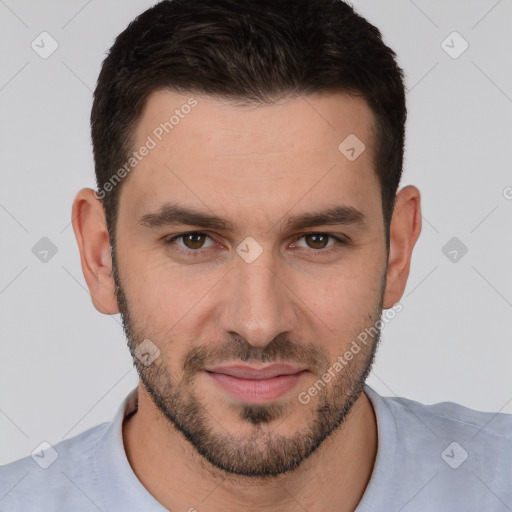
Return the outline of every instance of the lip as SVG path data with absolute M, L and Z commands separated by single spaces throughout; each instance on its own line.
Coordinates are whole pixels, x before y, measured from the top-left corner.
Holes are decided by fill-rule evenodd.
M 244 403 L 260 404 L 276 400 L 292 389 L 307 371 L 305 367 L 296 367 L 285 364 L 274 364 L 260 367 L 244 365 L 233 365 L 210 368 L 205 369 L 205 373 L 216 385 L 229 394 L 233 398 Z
M 296 367 L 286 364 L 276 364 L 266 365 L 268 366 L 257 367 L 246 365 L 232 365 L 207 368 L 206 371 L 219 374 L 229 375 L 240 379 L 255 380 L 259 380 L 270 379 L 282 375 L 293 375 L 307 369 L 303 367 Z

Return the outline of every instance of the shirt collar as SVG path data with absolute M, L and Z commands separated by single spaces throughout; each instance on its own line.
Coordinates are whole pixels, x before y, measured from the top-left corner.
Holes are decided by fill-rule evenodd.
M 99 440 L 94 461 L 96 472 L 99 476 L 98 484 L 103 493 L 103 500 L 108 511 L 143 510 L 150 512 L 162 512 L 167 510 L 149 493 L 134 473 L 128 461 L 124 446 L 122 434 L 122 427 L 124 419 L 138 410 L 138 387 L 135 387 L 127 396 L 118 409 L 104 436 Z M 387 402 L 375 391 L 370 386 L 364 385 L 364 391 L 370 400 L 374 410 L 377 422 L 378 444 L 376 459 L 370 480 L 363 496 L 355 512 L 367 512 L 379 509 L 379 500 L 380 491 L 391 478 L 394 468 L 393 462 L 397 444 L 397 431 L 394 416 Z
M 143 485 L 132 470 L 125 451 L 122 434 L 123 421 L 127 415 L 134 413 L 138 406 L 138 386 L 130 392 L 122 403 L 95 450 L 95 470 L 99 480 L 97 484 L 102 491 L 106 510 L 110 511 L 143 510 L 147 512 L 163 512 L 167 510 L 155 499 Z

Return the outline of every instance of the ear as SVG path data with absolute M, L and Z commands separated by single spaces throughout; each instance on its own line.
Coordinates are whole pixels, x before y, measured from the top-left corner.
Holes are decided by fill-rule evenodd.
M 410 263 L 413 249 L 421 231 L 422 222 L 421 217 L 420 192 L 414 185 L 408 185 L 397 193 L 394 210 L 390 226 L 390 248 L 388 262 L 386 290 L 384 295 L 383 308 L 387 309 L 392 307 L 402 296 L 406 286 L 410 268 Z
M 72 209 L 72 223 L 80 254 L 82 270 L 90 292 L 93 305 L 99 312 L 110 315 L 118 312 L 112 269 L 109 239 L 103 205 L 95 195 L 93 189 L 85 188 L 78 193 L 74 201 Z

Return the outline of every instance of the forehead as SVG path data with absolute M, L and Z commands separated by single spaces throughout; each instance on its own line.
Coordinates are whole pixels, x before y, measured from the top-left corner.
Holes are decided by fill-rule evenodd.
M 133 150 L 139 153 L 139 159 L 124 187 L 120 200 L 140 216 L 175 200 L 219 212 L 238 215 L 241 223 L 249 214 L 262 223 L 293 209 L 295 214 L 323 206 L 337 206 L 342 203 L 366 211 L 369 217 L 377 215 L 380 207 L 380 189 L 374 168 L 374 115 L 365 100 L 339 93 L 327 93 L 296 97 L 289 97 L 272 104 L 243 105 L 203 95 L 190 95 L 158 90 L 150 95 L 134 133 Z M 142 151 L 143 146 L 150 147 L 149 151 Z

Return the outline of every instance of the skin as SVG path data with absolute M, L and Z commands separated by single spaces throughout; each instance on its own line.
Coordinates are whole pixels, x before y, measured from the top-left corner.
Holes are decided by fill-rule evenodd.
M 119 280 L 129 307 L 128 335 L 134 348 L 147 337 L 162 351 L 152 367 L 137 367 L 161 393 L 178 393 L 185 403 L 199 403 L 209 436 L 228 436 L 233 446 L 243 447 L 256 431 L 258 453 L 269 449 L 268 439 L 289 440 L 295 433 L 307 431 L 316 417 L 321 399 L 337 399 L 336 406 L 345 405 L 371 363 L 371 349 L 363 350 L 305 406 L 296 399 L 299 392 L 307 390 L 366 327 L 373 326 L 383 308 L 391 308 L 404 294 L 412 252 L 421 230 L 420 193 L 413 185 L 399 190 L 390 229 L 390 252 L 386 251 L 380 189 L 374 170 L 373 114 L 364 100 L 337 93 L 291 98 L 266 106 L 237 106 L 205 96 L 194 96 L 199 104 L 139 162 L 123 184 L 120 199 L 116 249 Z M 139 480 L 160 503 L 170 510 L 245 510 L 296 511 L 299 505 L 309 512 L 331 509 L 355 511 L 371 476 L 377 450 L 377 427 L 372 405 L 364 392 L 358 394 L 341 426 L 294 469 L 269 477 L 240 476 L 209 463 L 162 413 L 143 384 L 139 385 L 139 410 L 123 423 L 123 438 L 128 459 Z M 260 355 L 282 337 L 304 350 L 308 362 L 316 350 L 327 357 L 317 369 L 312 363 L 293 389 L 279 398 L 280 414 L 258 426 L 240 417 L 244 406 L 213 384 L 204 371 L 197 371 L 185 379 L 184 362 L 192 350 L 204 347 L 212 357 L 226 347 L 237 347 L 235 337 Z M 79 191 L 73 204 L 73 226 L 80 251 L 83 272 L 95 307 L 105 315 L 119 312 L 104 211 L 90 188 Z M 137 220 L 171 201 L 226 217 L 235 225 L 234 231 L 210 230 L 188 225 L 148 229 Z M 366 225 L 317 226 L 288 233 L 280 222 L 289 216 L 339 205 L 353 206 L 365 214 Z M 134 149 L 141 146 L 154 129 L 190 98 L 168 91 L 152 93 L 134 133 Z M 207 234 L 202 255 L 196 258 L 178 252 L 187 249 L 184 240 L 165 246 L 164 240 L 191 230 Z M 349 161 L 337 147 L 352 132 L 364 143 L 367 149 L 354 161 Z M 249 236 L 255 239 L 264 251 L 250 265 L 236 254 L 235 249 Z M 320 243 L 303 236 L 308 233 L 326 233 L 350 238 L 349 245 L 338 245 L 331 239 L 326 245 L 337 250 L 320 254 Z M 190 253 L 202 244 L 190 241 L 188 247 Z M 280 360 L 286 360 L 285 352 L 276 352 Z

